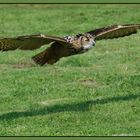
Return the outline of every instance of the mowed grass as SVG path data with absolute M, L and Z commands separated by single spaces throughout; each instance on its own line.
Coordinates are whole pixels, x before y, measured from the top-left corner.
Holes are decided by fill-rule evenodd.
M 84 54 L 63 58 L 60 61 L 53 65 L 46 65 L 42 67 L 36 65 L 32 62 L 31 57 L 46 48 L 48 45 L 33 51 L 23 51 L 19 50 L 0 53 L 0 136 L 115 136 L 140 136 L 140 49 L 140 31 L 138 34 L 118 39 L 108 40 L 104 40 L 96 42 L 96 47 Z M 114 24 L 140 23 L 140 5 L 114 5 L 102 4 L 98 5 L 90 4 L 84 5 L 77 5 L 0 5 L 0 37 L 12 37 L 20 35 L 26 35 L 44 33 L 44 34 L 60 36 L 69 35 L 73 35 L 94 29 Z

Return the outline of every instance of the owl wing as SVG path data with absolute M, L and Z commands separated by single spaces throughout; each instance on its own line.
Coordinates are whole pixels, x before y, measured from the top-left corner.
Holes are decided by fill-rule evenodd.
M 13 38 L 0 38 L 0 50 L 3 51 L 14 50 L 18 49 L 25 50 L 32 50 L 37 49 L 46 44 L 48 44 L 52 42 L 59 42 L 61 44 L 68 44 L 68 42 L 64 39 L 60 37 L 50 36 L 42 34 L 38 35 L 33 35 L 21 36 Z
M 95 37 L 95 40 L 108 39 L 118 38 L 120 37 L 129 36 L 129 35 L 137 33 L 137 30 L 140 29 L 140 24 L 126 24 L 124 25 L 114 25 L 110 26 L 97 29 L 87 32 L 88 33 Z

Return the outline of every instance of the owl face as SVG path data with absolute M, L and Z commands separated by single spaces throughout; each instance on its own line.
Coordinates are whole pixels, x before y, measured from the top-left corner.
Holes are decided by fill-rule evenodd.
M 82 47 L 83 51 L 87 51 L 88 50 L 94 46 L 95 46 L 95 42 L 93 36 L 90 35 L 90 34 L 86 34 L 82 36 L 81 37 L 81 42 L 80 40 L 81 44 L 81 49 Z
M 77 53 L 82 53 L 87 51 L 95 45 L 95 42 L 93 36 L 92 36 L 89 34 L 80 34 L 74 37 L 71 37 L 70 44 L 71 42 L 71 49 L 75 49 L 73 50 Z

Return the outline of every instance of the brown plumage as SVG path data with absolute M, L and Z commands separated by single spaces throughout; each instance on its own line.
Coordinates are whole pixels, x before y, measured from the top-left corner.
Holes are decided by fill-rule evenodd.
M 51 46 L 42 52 L 32 57 L 33 60 L 38 64 L 42 66 L 43 65 L 47 63 L 48 64 L 53 64 L 59 60 L 60 58 L 85 52 L 95 45 L 95 41 L 103 39 L 110 39 L 122 37 L 131 35 L 132 34 L 137 33 L 137 29 L 139 29 L 140 28 L 140 24 L 126 24 L 124 25 L 114 25 L 97 29 L 93 30 L 83 34 L 75 35 L 77 36 L 58 37 L 45 35 L 41 34 L 39 35 L 35 35 L 21 36 L 13 38 L 1 38 L 0 41 L 0 50 L 2 51 L 6 51 L 19 49 L 24 50 L 32 50 L 37 49 L 46 44 L 48 44 L 52 43 Z
M 127 24 L 123 25 L 114 25 L 110 26 L 97 29 L 93 30 L 94 31 L 89 31 L 88 33 L 94 36 L 95 36 L 95 38 L 96 40 L 107 39 L 119 38 L 120 37 L 129 36 L 129 35 L 137 33 L 137 29 L 138 29 L 140 28 L 140 24 Z

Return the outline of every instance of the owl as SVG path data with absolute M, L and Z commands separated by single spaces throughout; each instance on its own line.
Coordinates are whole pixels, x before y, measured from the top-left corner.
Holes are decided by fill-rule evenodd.
M 53 64 L 60 60 L 60 58 L 64 57 L 68 57 L 68 56 L 80 54 L 86 52 L 95 46 L 95 42 L 104 39 L 112 39 L 131 35 L 135 33 L 137 33 L 137 31 L 140 27 L 140 24 L 126 24 L 122 25 L 113 25 L 97 29 L 96 29 L 83 33 L 72 36 L 67 36 L 61 37 L 45 35 L 46 34 L 32 35 L 21 36 L 10 38 L 0 38 L 0 50 L 2 51 L 17 50 L 15 49 L 26 50 L 32 50 L 37 49 L 44 45 L 49 44 L 51 46 L 47 48 L 43 51 L 39 53 L 32 57 L 35 63 L 41 66 L 45 64 Z

